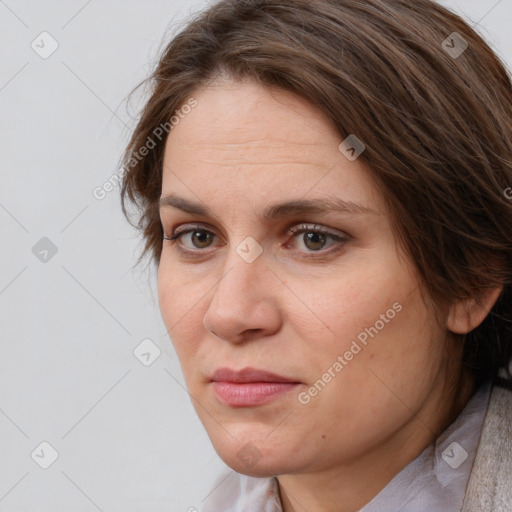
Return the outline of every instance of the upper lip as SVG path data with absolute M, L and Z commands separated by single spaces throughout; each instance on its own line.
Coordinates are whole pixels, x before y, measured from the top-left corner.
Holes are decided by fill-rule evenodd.
M 241 370 L 235 370 L 228 368 L 219 368 L 211 375 L 211 381 L 218 381 L 239 383 L 262 382 L 291 382 L 295 383 L 299 381 L 263 370 L 248 367 Z

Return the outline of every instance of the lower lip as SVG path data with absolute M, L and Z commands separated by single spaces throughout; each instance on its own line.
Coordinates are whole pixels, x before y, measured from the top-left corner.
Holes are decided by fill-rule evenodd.
M 240 383 L 214 381 L 211 383 L 218 399 L 222 404 L 234 407 L 248 407 L 261 405 L 272 401 L 298 386 L 298 383 L 268 382 L 262 382 Z

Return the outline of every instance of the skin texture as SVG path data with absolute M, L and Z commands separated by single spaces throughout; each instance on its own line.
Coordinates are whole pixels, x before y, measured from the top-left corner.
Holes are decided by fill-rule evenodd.
M 263 477 L 277 474 L 284 511 L 354 511 L 363 506 L 455 419 L 475 389 L 471 377 L 460 369 L 461 346 L 454 343 L 450 328 L 463 332 L 475 326 L 486 316 L 464 304 L 445 308 L 438 316 L 423 299 L 415 267 L 396 245 L 384 201 L 360 158 L 351 162 L 337 149 L 343 139 L 327 118 L 308 102 L 286 91 L 269 91 L 251 81 L 237 82 L 220 78 L 194 95 L 199 104 L 170 132 L 165 149 L 162 196 L 173 194 L 211 208 L 212 216 L 187 213 L 171 206 L 161 206 L 161 220 L 167 238 L 180 226 L 206 230 L 210 235 L 189 233 L 174 241 L 164 240 L 158 275 L 158 289 L 161 312 L 178 356 L 195 409 L 220 457 L 237 472 Z M 297 388 L 260 407 L 230 407 L 217 401 L 209 376 L 221 366 L 239 370 L 250 366 L 283 375 L 301 383 Z M 359 203 L 376 213 L 324 213 L 288 215 L 275 220 L 261 220 L 260 213 L 270 204 L 289 200 L 322 198 L 328 196 Z M 356 355 L 305 405 L 298 400 L 349 348 L 363 330 L 374 325 L 396 302 L 402 307 Z M 235 250 L 248 237 L 254 238 L 264 250 L 254 262 L 248 264 Z M 315 225 L 347 239 L 342 243 L 328 237 L 307 242 Z M 237 454 L 246 445 L 261 458 L 249 468 Z M 307 233 L 290 234 L 287 229 L 306 224 Z M 187 256 L 182 250 L 195 251 L 196 256 Z

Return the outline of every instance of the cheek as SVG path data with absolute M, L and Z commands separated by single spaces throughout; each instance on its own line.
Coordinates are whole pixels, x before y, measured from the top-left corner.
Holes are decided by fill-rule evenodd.
M 181 364 L 185 366 L 188 358 L 197 351 L 203 331 L 201 310 L 205 306 L 201 298 L 206 301 L 205 293 L 200 282 L 190 282 L 178 272 L 171 272 L 168 264 L 161 262 L 158 274 L 158 289 L 159 305 L 162 318 Z M 195 290 L 201 286 L 201 290 Z
M 332 349 L 327 360 L 323 360 L 323 372 L 342 354 L 344 362 L 342 370 L 338 373 L 333 386 L 326 390 L 324 406 L 330 404 L 331 411 L 338 411 L 332 419 L 338 423 L 350 418 L 345 427 L 348 432 L 355 425 L 371 425 L 378 416 L 382 422 L 382 429 L 391 429 L 412 413 L 426 397 L 442 363 L 445 341 L 442 329 L 436 324 L 433 314 L 424 306 L 419 291 L 404 294 L 397 290 L 376 307 L 367 304 L 366 312 L 373 311 L 373 315 L 366 318 L 367 325 L 350 324 L 351 333 Z M 389 320 L 378 321 L 381 312 Z M 399 303 L 401 308 L 392 308 Z M 358 338 L 359 333 L 365 334 Z
M 423 302 L 415 275 L 408 267 L 400 266 L 397 259 L 379 264 L 363 265 L 360 272 L 351 272 L 341 279 L 326 282 L 312 293 L 305 295 L 306 288 L 298 289 L 297 295 L 307 296 L 311 311 L 307 316 L 296 315 L 293 321 L 300 332 L 300 337 L 308 342 L 305 348 L 310 357 L 309 377 L 317 379 L 343 357 L 341 370 L 339 364 L 334 368 L 335 374 L 344 376 L 332 388 L 341 387 L 339 396 L 348 401 L 350 393 L 368 393 L 367 399 L 375 399 L 371 394 L 385 392 L 386 388 L 370 370 L 381 376 L 386 383 L 406 392 L 411 381 L 419 377 L 415 374 L 424 366 L 427 374 L 431 373 L 428 367 L 434 367 L 438 360 L 437 353 L 442 345 L 443 333 L 435 321 L 433 314 Z
M 194 314 L 194 310 L 202 306 L 201 298 L 203 298 L 208 290 L 203 279 L 196 279 L 190 269 L 186 270 L 181 266 L 175 262 L 175 258 L 168 256 L 163 252 L 158 271 L 158 295 L 160 308 L 164 321 L 175 323 L 184 318 L 190 314 Z
M 398 392 L 407 392 L 407 388 L 415 378 L 421 378 L 416 372 L 421 371 L 429 372 L 429 367 L 434 365 L 443 346 L 443 334 L 436 322 L 433 313 L 424 305 L 419 289 L 409 282 L 395 282 L 393 286 L 387 286 L 380 290 L 375 290 L 375 294 L 361 295 L 339 312 L 338 331 L 345 327 L 345 332 L 342 336 L 343 346 L 337 349 L 351 359 L 351 366 L 354 372 L 360 369 L 360 375 L 354 375 L 355 379 L 366 379 L 371 371 L 375 373 L 374 377 L 381 376 L 385 384 L 375 382 L 376 386 L 385 387 L 386 383 Z
M 413 302 L 408 297 L 417 285 L 415 278 L 404 269 L 397 266 L 396 259 L 390 257 L 386 260 L 385 255 L 381 254 L 378 258 L 376 254 L 357 265 L 347 265 L 329 279 L 324 278 L 320 281 L 310 281 L 295 279 L 291 284 L 295 295 L 286 307 L 289 320 L 300 332 L 302 338 L 306 339 L 317 355 L 327 353 L 331 357 L 348 350 L 353 340 L 359 339 L 363 342 L 371 336 L 368 332 L 381 334 L 390 331 L 391 324 L 397 324 L 404 321 L 404 309 L 410 309 Z

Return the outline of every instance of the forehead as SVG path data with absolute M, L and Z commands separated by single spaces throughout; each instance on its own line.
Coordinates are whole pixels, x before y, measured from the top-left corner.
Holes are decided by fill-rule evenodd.
M 331 120 L 318 109 L 306 100 L 290 92 L 274 88 L 269 89 L 251 80 L 237 82 L 224 79 L 220 79 L 193 94 L 197 101 L 197 105 L 171 132 L 167 140 L 176 145 L 183 143 L 194 147 L 198 150 L 207 145 L 212 152 L 221 151 L 225 153 L 225 158 L 229 158 L 229 153 L 236 154 L 242 147 L 250 156 L 260 154 L 263 148 L 271 150 L 276 153 L 282 153 L 283 157 L 292 156 L 301 149 L 305 151 L 317 149 L 318 156 L 322 155 L 321 148 L 336 145 L 339 135 Z
M 232 193 L 258 196 L 258 191 L 267 190 L 263 194 L 280 192 L 294 198 L 328 192 L 332 194 L 338 192 L 348 200 L 382 205 L 381 198 L 362 160 L 349 161 L 339 150 L 342 138 L 331 119 L 308 101 L 288 91 L 266 88 L 252 81 L 237 82 L 221 79 L 193 94 L 198 104 L 173 129 L 167 138 L 164 159 L 162 196 L 179 188 L 182 192 L 198 192 L 197 188 L 229 189 Z

